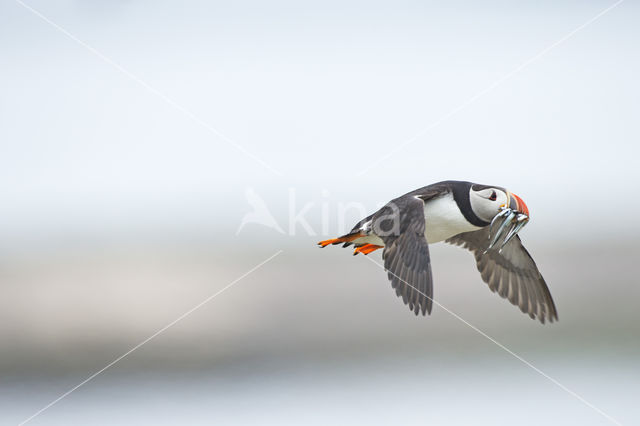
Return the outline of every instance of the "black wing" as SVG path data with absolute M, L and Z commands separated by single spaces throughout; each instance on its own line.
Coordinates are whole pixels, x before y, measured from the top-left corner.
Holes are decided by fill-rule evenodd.
M 543 324 L 547 319 L 551 322 L 558 319 L 556 308 L 549 290 L 533 259 L 522 244 L 519 236 L 514 237 L 499 253 L 497 249 L 493 249 L 485 253 L 489 244 L 489 228 L 484 228 L 477 231 L 463 233 L 446 240 L 447 243 L 461 246 L 468 249 L 474 254 L 478 269 L 484 282 L 488 284 L 490 289 L 520 308 L 522 312 L 527 313 L 532 318 L 538 318 Z
M 431 313 L 433 294 L 433 289 L 429 250 L 425 235 L 424 199 L 432 198 L 441 192 L 436 191 L 418 195 L 406 195 L 390 202 L 374 215 L 372 224 L 373 232 L 383 240 L 385 245 L 383 253 L 384 266 L 392 285 L 396 292 L 416 315 L 421 311 L 423 315 Z

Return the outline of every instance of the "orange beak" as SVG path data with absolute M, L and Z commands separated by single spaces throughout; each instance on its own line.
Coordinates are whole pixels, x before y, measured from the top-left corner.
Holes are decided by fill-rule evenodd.
M 510 193 L 509 192 L 510 198 L 510 204 L 509 206 L 511 209 L 523 214 L 530 216 L 529 210 L 527 206 L 523 200 L 518 196 L 516 194 Z

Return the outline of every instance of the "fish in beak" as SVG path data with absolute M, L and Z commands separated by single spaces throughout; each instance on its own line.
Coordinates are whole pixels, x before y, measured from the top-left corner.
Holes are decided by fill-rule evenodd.
M 493 248 L 498 241 L 503 237 L 503 241 L 500 246 L 499 253 L 506 245 L 529 221 L 529 210 L 526 204 L 519 196 L 507 191 L 509 202 L 509 206 L 503 205 L 499 213 L 495 216 L 490 225 L 489 232 L 489 237 L 490 243 L 485 253 Z M 497 231 L 493 232 L 496 226 L 498 226 Z

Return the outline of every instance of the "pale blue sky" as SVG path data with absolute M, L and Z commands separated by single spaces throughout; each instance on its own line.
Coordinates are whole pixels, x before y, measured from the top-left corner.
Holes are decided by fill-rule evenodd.
M 0 83 L 0 195 L 2 202 L 0 230 L 7 239 L 27 239 L 58 232 L 97 233 L 152 228 L 160 232 L 210 230 L 231 238 L 248 206 L 244 199 L 245 188 L 252 187 L 265 198 L 276 215 L 287 215 L 287 188 L 296 188 L 300 202 L 323 201 L 322 190 L 328 190 L 330 203 L 357 201 L 372 206 L 415 188 L 443 179 L 459 179 L 506 186 L 528 202 L 539 232 L 578 235 L 594 223 L 593 235 L 639 233 L 635 221 L 640 209 L 635 184 L 640 176 L 638 164 L 640 69 L 638 6 L 627 1 L 361 177 L 356 174 L 399 144 L 417 134 L 613 3 L 604 1 L 532 4 L 453 2 L 348 3 L 240 2 L 225 5 L 203 1 L 184 3 L 140 1 L 99 2 L 34 0 L 25 2 L 284 174 L 277 176 L 168 103 L 13 1 L 0 4 L 0 53 L 2 72 Z

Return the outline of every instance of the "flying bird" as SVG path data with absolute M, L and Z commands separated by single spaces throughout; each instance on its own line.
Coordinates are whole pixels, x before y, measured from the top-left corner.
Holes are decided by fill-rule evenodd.
M 465 248 L 472 252 L 483 281 L 488 284 L 490 289 L 520 308 L 522 312 L 543 323 L 547 320 L 551 322 L 558 319 L 556 308 L 549 290 L 532 257 L 524 247 L 518 233 L 529 220 L 529 210 L 521 198 L 502 187 L 485 185 L 462 181 L 443 181 L 410 192 L 391 201 L 376 212 L 358 222 L 347 235 L 317 243 L 321 248 L 331 244 L 355 247 L 354 255 L 361 253 L 366 255 L 383 247 L 382 258 L 390 281 L 397 294 L 415 315 L 431 313 L 433 298 L 433 283 L 428 245 L 442 241 Z

